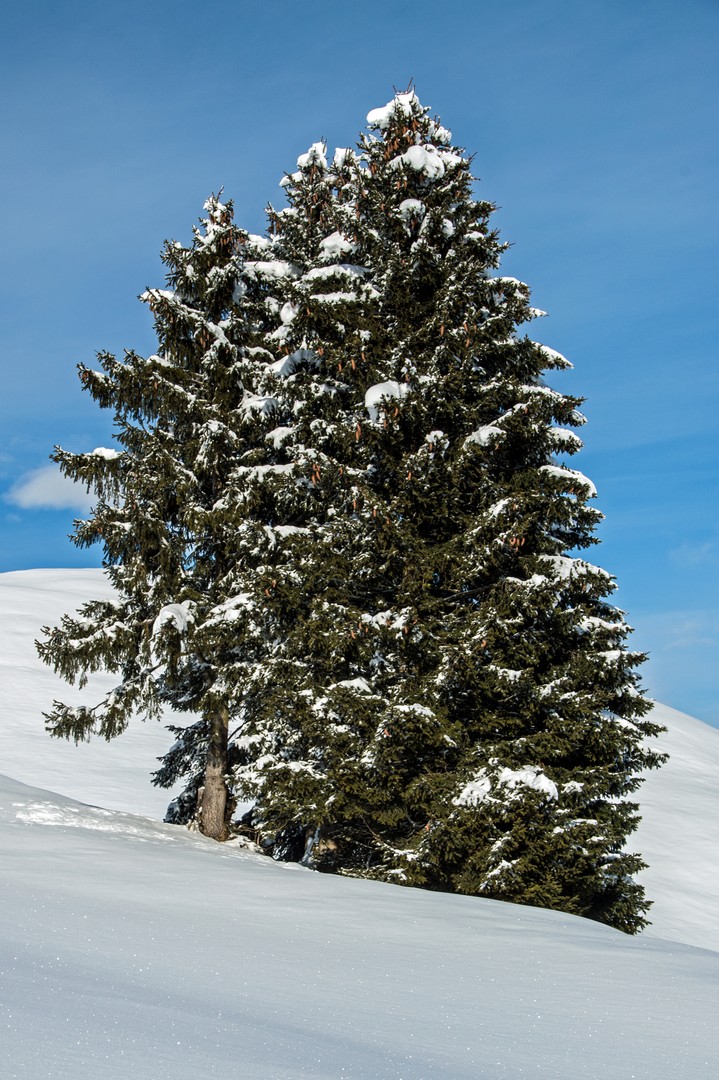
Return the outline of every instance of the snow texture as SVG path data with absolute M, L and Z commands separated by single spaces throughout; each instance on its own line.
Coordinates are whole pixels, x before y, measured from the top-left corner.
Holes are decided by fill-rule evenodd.
M 553 367 L 561 369 L 572 369 L 573 365 L 559 352 L 543 344 L 536 343 L 544 355 Z
M 185 1080 L 198 1076 L 238 1080 L 521 1080 L 676 1080 L 715 1080 L 715 1030 L 719 1004 L 719 885 L 717 881 L 719 732 L 661 705 L 652 714 L 670 728 L 659 744 L 673 753 L 670 764 L 650 776 L 639 794 L 645 818 L 634 845 L 651 863 L 644 882 L 655 903 L 653 928 L 637 938 L 561 913 L 316 874 L 299 866 L 277 864 L 238 844 L 219 845 L 179 828 L 108 808 L 108 803 L 153 813 L 146 800 L 152 757 L 168 746 L 167 734 L 149 726 L 109 744 L 67 745 L 45 736 L 39 713 L 59 687 L 34 656 L 32 641 L 41 626 L 92 597 L 111 595 L 99 571 L 33 571 L 0 575 L 1 765 L 17 779 L 0 779 L 3 932 L 0 936 L 2 1075 L 9 1080 Z M 40 789 L 61 786 L 75 799 Z
M 558 479 L 567 480 L 569 488 L 578 485 L 585 489 L 587 497 L 596 497 L 597 491 L 595 486 L 592 481 L 579 471 L 552 465 L 541 466 L 540 471 L 545 472 Z
M 164 627 L 169 624 L 175 628 L 183 639 L 186 635 L 188 627 L 194 620 L 189 610 L 189 605 L 186 601 L 182 603 L 173 603 L 163 606 L 153 623 L 151 636 L 153 641 Z
M 302 348 L 296 350 L 292 353 L 281 358 L 268 365 L 268 370 L 272 372 L 279 377 L 286 378 L 292 375 L 303 364 L 315 367 L 319 364 L 318 354 L 312 350 Z
M 389 126 L 395 113 L 411 117 L 413 106 L 419 106 L 419 101 L 414 91 L 398 94 L 384 106 L 370 111 L 367 116 L 367 124 L 385 131 Z
M 440 178 L 444 173 L 444 165 L 435 147 L 429 145 L 425 147 L 419 146 L 412 146 L 391 164 L 405 164 L 415 171 L 424 173 L 431 178 Z
M 314 142 L 307 152 L 299 156 L 297 160 L 298 169 L 307 169 L 313 166 L 317 166 L 323 170 L 327 169 L 326 148 L 326 144 L 319 142 Z
M 319 279 L 324 280 L 337 276 L 342 276 L 349 279 L 363 279 L 369 272 L 366 268 L 346 263 L 339 263 L 328 266 L 315 267 L 306 273 L 303 280 L 307 281 Z M 333 234 L 337 236 L 340 234 Z
M 4 855 L 3 893 L 4 923 L 0 952 L 4 981 L 2 1011 L 4 1075 L 10 1080 L 128 1080 L 187 1080 L 198 1076 L 249 1080 L 338 1080 L 511 1080 L 529 1075 L 535 1080 L 674 1080 L 677 1075 L 714 1080 L 714 1022 L 719 1004 L 719 955 L 650 939 L 632 939 L 606 927 L 554 912 L 315 874 L 296 865 L 279 865 L 239 847 L 217 845 L 195 834 L 128 814 L 112 813 L 4 779 L 0 781 L 0 839 Z
M 492 779 L 483 768 L 473 780 L 469 782 L 453 801 L 456 806 L 473 806 L 493 798 L 512 798 L 511 792 L 526 787 L 540 792 L 551 800 L 558 800 L 558 790 L 555 783 L 548 778 L 539 767 L 529 765 L 517 770 L 506 768 L 499 770 L 496 777 L 497 784 L 494 795 L 492 795 Z M 509 789 L 510 794 L 500 791 L 501 788 Z
M 399 216 L 406 220 L 413 218 L 423 218 L 426 212 L 426 207 L 420 200 L 413 198 L 408 198 L 401 202 L 397 209 Z
M 372 422 L 378 422 L 380 418 L 382 401 L 386 399 L 401 399 L 408 391 L 407 384 L 389 380 L 369 387 L 365 394 L 365 406 Z
M 112 589 L 100 570 L 37 570 L 0 573 L 0 770 L 26 783 L 51 789 L 73 798 L 96 803 L 110 809 L 129 810 L 162 819 L 173 793 L 152 787 L 147 778 L 157 767 L 157 758 L 166 752 L 173 740 L 161 723 L 133 721 L 125 735 L 108 743 L 101 739 L 78 745 L 48 736 L 44 729 L 43 711 L 48 711 L 56 697 L 72 705 L 98 703 L 118 682 L 108 675 L 94 674 L 83 691 L 70 687 L 38 659 L 33 641 L 41 636 L 41 627 L 56 625 L 64 613 L 73 613 L 85 602 L 112 598 Z M 184 719 L 168 714 L 168 722 L 183 723 Z
M 345 237 L 340 232 L 335 231 L 320 242 L 320 247 L 321 257 L 328 261 L 333 261 L 341 258 L 345 255 L 352 253 L 355 249 L 356 245 Z
M 474 444 L 481 446 L 487 446 L 493 439 L 504 437 L 504 433 L 502 429 L 493 424 L 489 424 L 481 427 L 467 437 L 465 440 L 464 446 Z
M 121 454 L 115 449 L 102 447 L 98 447 L 91 451 L 89 455 L 90 456 L 98 457 L 107 460 L 113 460 L 118 458 Z
M 649 915 L 652 925 L 646 933 L 719 951 L 719 813 L 719 730 L 669 707 L 657 703 L 650 718 L 668 728 L 658 741 L 658 749 L 669 754 L 669 761 L 660 770 L 650 773 L 636 797 L 641 806 L 642 818 L 638 831 L 629 841 L 631 848 L 640 852 L 649 866 L 639 877 L 653 902 Z

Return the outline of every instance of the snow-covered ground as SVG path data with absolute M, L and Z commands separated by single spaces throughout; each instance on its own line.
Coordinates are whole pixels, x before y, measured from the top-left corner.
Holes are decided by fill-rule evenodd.
M 135 722 L 123 736 L 108 743 L 101 739 L 78 745 L 47 737 L 42 714 L 56 697 L 73 704 L 98 702 L 115 682 L 110 676 L 96 675 L 82 692 L 73 689 L 38 660 L 34 643 L 41 635 L 41 627 L 56 625 L 64 613 L 73 613 L 82 603 L 111 596 L 112 590 L 99 569 L 18 571 L 0 574 L 0 771 L 19 780 L 110 809 L 127 810 L 162 819 L 171 796 L 165 791 L 152 786 L 148 778 L 157 766 L 156 758 L 168 750 L 174 739 L 159 722 Z
M 719 730 L 668 707 L 657 704 L 653 716 L 668 729 L 660 738 L 659 745 L 671 758 L 661 769 L 650 773 L 637 795 L 643 815 L 638 831 L 630 840 L 632 849 L 641 852 L 649 867 L 641 877 L 648 896 L 654 902 L 649 914 L 652 924 L 649 934 L 719 951 Z
M 651 862 L 645 885 L 656 902 L 651 932 L 635 938 L 559 913 L 312 874 L 158 822 L 168 796 L 151 788 L 146 777 L 169 742 L 161 726 L 139 726 L 114 743 L 75 747 L 46 737 L 40 713 L 60 687 L 33 656 L 39 627 L 104 589 L 98 571 L 35 571 L 0 575 L 0 770 L 14 779 L 0 778 L 0 1074 L 4 1080 L 183 1080 L 205 1075 L 242 1080 L 339 1080 L 522 1080 L 673 1080 L 677 1075 L 712 1080 L 717 1076 L 715 1030 L 719 1006 L 719 887 L 712 879 L 717 860 L 719 732 L 670 709 L 657 707 L 673 762 L 648 780 L 640 795 L 645 817 L 634 846 Z M 117 811 L 139 808 L 148 818 Z

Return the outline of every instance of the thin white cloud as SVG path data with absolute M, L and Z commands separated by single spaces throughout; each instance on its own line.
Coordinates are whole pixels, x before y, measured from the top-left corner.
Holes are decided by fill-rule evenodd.
M 27 473 L 17 481 L 4 497 L 6 501 L 23 509 L 68 509 L 84 512 L 89 511 L 95 500 L 83 487 L 63 475 L 56 465 L 47 465 Z
M 712 540 L 702 543 L 693 543 L 686 541 L 670 552 L 672 559 L 681 564 L 688 564 L 692 565 L 709 564 L 715 565 L 717 557 L 717 540 Z
M 639 647 L 647 648 L 658 665 L 669 659 L 667 654 L 684 650 L 695 651 L 694 660 L 703 663 L 709 668 L 712 661 L 709 654 L 700 653 L 701 649 L 710 649 L 714 655 L 719 644 L 719 617 L 714 609 L 699 609 L 680 611 L 656 612 L 650 613 L 640 620 L 643 624 L 642 629 L 636 636 L 637 641 L 641 640 Z M 687 662 L 685 657 L 681 663 Z

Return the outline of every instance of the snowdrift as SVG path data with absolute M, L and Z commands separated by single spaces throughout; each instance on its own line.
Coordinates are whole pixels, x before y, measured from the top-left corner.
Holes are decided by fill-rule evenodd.
M 714 1028 L 719 1010 L 719 888 L 711 873 L 717 862 L 719 732 L 664 706 L 656 707 L 672 762 L 649 777 L 640 794 L 645 819 L 633 845 L 651 864 L 644 883 L 654 901 L 652 929 L 638 938 L 559 913 L 314 874 L 160 823 L 168 795 L 149 786 L 148 775 L 169 741 L 161 725 L 139 725 L 116 742 L 73 747 L 47 738 L 40 713 L 62 686 L 35 658 L 33 643 L 40 627 L 107 589 L 98 571 L 32 571 L 0 575 L 0 771 L 14 777 L 0 779 L 1 925 L 0 934 L 2 1075 L 10 1080 L 182 1080 L 201 1075 L 247 1080 L 339 1080 L 478 1080 L 551 1080 L 673 1080 L 680 1071 L 694 1080 L 715 1080 Z M 98 678 L 90 699 L 108 683 Z
M 0 843 L 3 851 L 2 1014 L 4 1076 L 25 1080 L 174 1080 L 204 1076 L 252 1080 L 337 1079 L 374 1080 L 517 1080 L 595 1080 L 599 1077 L 674 1080 L 679 1071 L 695 1080 L 715 1080 L 715 1026 L 719 1000 L 719 954 L 647 938 L 631 938 L 600 925 L 552 912 L 321 875 L 268 860 L 147 819 L 94 808 L 4 779 L 0 783 Z

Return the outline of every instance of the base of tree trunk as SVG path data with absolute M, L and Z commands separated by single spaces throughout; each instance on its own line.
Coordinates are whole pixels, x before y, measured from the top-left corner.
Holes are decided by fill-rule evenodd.
M 208 767 L 201 796 L 199 822 L 201 832 L 210 838 L 221 842 L 228 838 L 228 828 L 226 819 L 227 797 L 227 789 L 224 776 L 224 771 L 216 770 Z
M 228 731 L 229 715 L 226 707 L 220 707 L 212 712 L 209 718 L 209 735 L 204 783 L 200 797 L 199 816 L 200 831 L 205 835 L 218 841 L 225 841 L 228 837 L 228 792 L 226 780 L 228 757 Z

